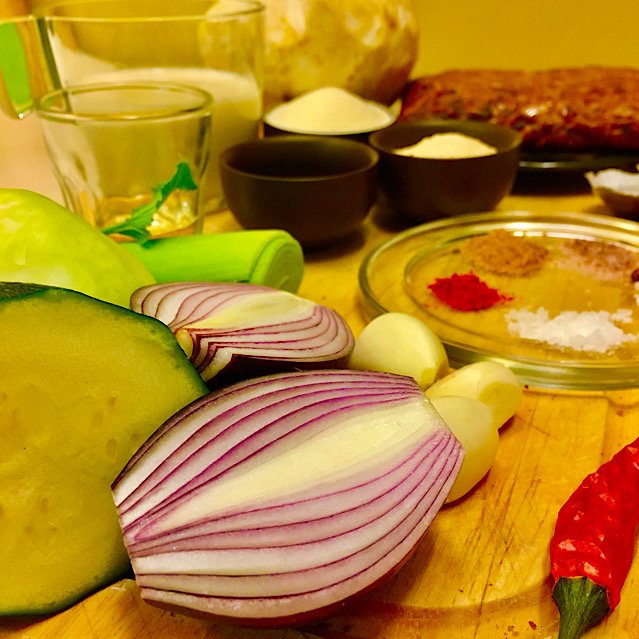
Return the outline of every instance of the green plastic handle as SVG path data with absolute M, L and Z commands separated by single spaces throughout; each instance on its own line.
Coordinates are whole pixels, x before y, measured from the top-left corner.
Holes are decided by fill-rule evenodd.
M 37 21 L 33 16 L 18 16 L 7 18 L 0 18 L 0 107 L 5 114 L 13 118 L 22 118 L 32 110 L 35 99 L 47 93 L 52 87 L 52 70 L 44 51 Z
M 159 283 L 183 281 L 219 281 L 258 284 L 294 293 L 299 289 L 304 273 L 304 259 L 301 245 L 288 232 L 277 230 L 255 230 L 201 235 L 190 235 L 153 239 L 143 245 L 131 242 L 121 243 L 127 250 L 142 261 Z

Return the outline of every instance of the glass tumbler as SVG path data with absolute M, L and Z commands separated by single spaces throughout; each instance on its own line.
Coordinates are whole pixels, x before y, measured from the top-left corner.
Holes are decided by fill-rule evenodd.
M 211 113 L 213 101 L 209 93 L 198 88 L 164 83 L 127 84 L 103 83 L 68 87 L 49 93 L 35 101 L 34 111 L 40 122 L 43 136 L 53 169 L 61 188 L 66 205 L 97 227 L 104 228 L 123 222 L 159 198 L 161 205 L 149 221 L 148 229 L 153 236 L 179 232 L 198 232 L 202 230 L 203 210 L 203 192 L 201 187 L 209 157 Z M 176 180 L 177 186 L 165 199 L 158 197 L 163 186 L 186 172 L 190 173 L 190 179 Z

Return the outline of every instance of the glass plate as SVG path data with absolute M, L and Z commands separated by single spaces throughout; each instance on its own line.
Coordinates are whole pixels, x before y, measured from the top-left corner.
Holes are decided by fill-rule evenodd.
M 562 246 L 567 240 L 580 239 L 611 243 L 632 251 L 639 262 L 639 223 L 603 216 L 573 213 L 539 214 L 522 211 L 504 213 L 479 213 L 438 220 L 403 232 L 370 253 L 360 267 L 359 282 L 363 308 L 369 319 L 388 311 L 409 313 L 421 319 L 439 335 L 447 350 L 451 364 L 455 367 L 486 359 L 499 361 L 510 367 L 524 384 L 555 389 L 584 390 L 639 387 L 639 339 L 627 342 L 611 351 L 604 353 L 553 347 L 544 342 L 520 338 L 512 333 L 506 318 L 509 311 L 546 309 L 551 319 L 565 311 L 605 311 L 610 314 L 626 308 L 631 321 L 614 324 L 626 334 L 639 337 L 639 314 L 636 296 L 639 292 L 628 273 L 615 279 L 604 279 L 567 263 Z M 460 249 L 469 238 L 502 228 L 516 235 L 526 236 L 548 248 L 548 256 L 542 268 L 533 274 L 517 277 L 498 275 L 475 268 Z M 428 287 L 435 279 L 472 271 L 490 286 L 513 298 L 485 310 L 468 312 L 454 310 L 436 298 Z

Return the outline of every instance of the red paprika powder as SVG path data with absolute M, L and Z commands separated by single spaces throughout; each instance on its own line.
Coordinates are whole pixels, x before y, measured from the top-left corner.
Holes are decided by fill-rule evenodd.
M 620 602 L 620 592 L 631 566 L 635 543 L 635 531 L 639 522 L 639 438 L 619 451 L 614 457 L 585 479 L 559 511 L 555 531 L 550 543 L 551 573 L 555 582 L 553 596 L 560 613 L 559 639 L 576 639 L 586 630 L 601 621 Z
M 464 274 L 455 274 L 446 278 L 438 278 L 428 287 L 439 300 L 456 310 L 465 311 L 476 311 L 486 309 L 498 303 L 514 299 L 491 287 L 472 272 Z

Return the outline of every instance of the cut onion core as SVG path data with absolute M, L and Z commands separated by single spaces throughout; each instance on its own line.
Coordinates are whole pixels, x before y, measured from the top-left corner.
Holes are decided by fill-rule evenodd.
M 344 600 L 369 588 L 394 572 L 415 548 L 448 495 L 462 462 L 463 449 L 412 378 L 367 371 L 321 370 L 278 374 L 250 380 L 216 391 L 186 407 L 163 425 L 134 456 L 114 484 L 113 491 L 126 545 L 143 599 L 152 604 L 247 625 L 270 626 L 303 623 L 323 617 Z

